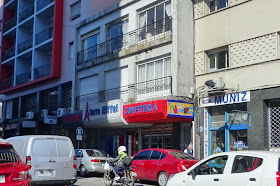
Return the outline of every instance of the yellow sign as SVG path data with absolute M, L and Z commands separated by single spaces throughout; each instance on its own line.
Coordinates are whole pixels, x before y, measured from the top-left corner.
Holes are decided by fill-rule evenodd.
M 194 117 L 194 113 L 193 104 L 191 103 L 184 102 L 178 101 L 168 100 L 167 112 L 168 116 L 178 117 L 191 118 L 193 119 Z

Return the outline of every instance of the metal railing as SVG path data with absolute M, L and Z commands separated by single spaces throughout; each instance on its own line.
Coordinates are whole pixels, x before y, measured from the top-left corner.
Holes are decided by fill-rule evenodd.
M 33 43 L 33 36 L 31 36 L 31 37 L 24 41 L 19 44 L 18 45 L 18 53 L 20 53 L 32 47 Z
M 49 4 L 53 2 L 55 0 L 38 0 L 37 3 L 37 11 L 41 10 L 42 9 L 48 5 Z
M 15 15 L 14 17 L 4 23 L 4 32 L 8 31 L 9 30 L 15 26 L 17 22 L 17 18 Z
M 34 4 L 30 4 L 32 5 L 27 6 L 27 8 L 20 13 L 19 14 L 19 22 L 20 22 L 24 20 L 34 14 Z
M 78 52 L 77 61 L 77 65 L 91 61 L 95 64 L 97 64 L 97 59 L 105 56 L 111 53 L 114 53 L 124 49 L 125 48 L 132 46 L 138 45 L 139 43 L 143 43 L 158 38 L 165 36 L 168 32 L 168 35 L 172 30 L 172 19 L 173 18 L 169 17 L 167 18 L 146 26 L 125 34 L 121 36 L 114 38 L 89 48 Z
M 14 78 L 12 77 L 5 79 L 1 81 L 0 86 L 0 90 L 3 90 L 13 87 Z
M 18 85 L 31 81 L 31 71 L 29 71 L 24 73 L 23 73 L 16 76 L 16 85 Z
M 99 103 L 117 99 L 121 99 L 125 102 L 126 102 L 131 99 L 138 100 L 144 99 L 152 97 L 157 97 L 166 95 L 170 95 L 172 92 L 172 78 L 173 77 L 169 76 L 167 77 L 161 78 L 149 81 L 139 83 L 121 87 L 116 88 L 103 91 L 96 92 L 76 97 L 77 110 L 81 109 L 82 107 L 81 103 L 84 103 L 89 101 Z
M 4 51 L 3 54 L 3 59 L 4 61 L 14 56 L 15 56 L 15 47 L 14 46 L 10 48 L 9 49 Z
M 13 0 L 5 0 L 4 3 L 5 5 L 9 3 L 9 2 Z
M 49 64 L 43 65 L 34 69 L 34 79 L 38 79 L 39 78 L 44 77 L 51 74 L 51 63 L 47 63 Z
M 53 27 L 49 28 L 43 31 L 38 33 L 38 35 L 37 33 L 35 37 L 36 41 L 36 45 L 45 41 L 53 37 L 53 28 L 51 28 Z

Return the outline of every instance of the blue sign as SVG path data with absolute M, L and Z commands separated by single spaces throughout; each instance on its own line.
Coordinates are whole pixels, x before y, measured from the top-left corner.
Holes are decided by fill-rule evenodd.
M 82 135 L 83 133 L 83 128 L 79 127 L 76 129 L 76 134 L 78 135 Z

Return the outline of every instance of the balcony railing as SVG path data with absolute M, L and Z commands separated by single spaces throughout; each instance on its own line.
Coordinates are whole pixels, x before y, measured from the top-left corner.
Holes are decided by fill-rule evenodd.
M 139 100 L 154 97 L 158 97 L 162 96 L 169 95 L 172 93 L 172 77 L 168 76 L 170 77 L 166 77 L 153 80 L 139 83 L 117 88 L 106 90 L 84 95 L 77 97 L 76 101 L 78 110 L 82 108 L 81 102 L 82 103 L 84 103 L 89 101 L 98 103 L 100 102 L 104 102 L 117 99 L 121 99 L 125 102 L 126 102 L 132 98 L 132 99 Z
M 9 20 L 8 21 L 4 23 L 4 32 L 8 31 L 9 30 L 15 26 L 17 21 L 17 17 L 15 16 Z
M 25 10 L 24 10 L 20 13 L 19 14 L 19 22 L 23 21 L 24 20 L 34 14 L 34 4 L 29 5 Z
M 19 44 L 18 45 L 18 53 L 20 53 L 32 47 L 33 43 L 33 36 L 24 41 Z
M 37 34 L 36 33 L 35 39 L 36 37 L 36 45 L 45 41 L 53 37 L 53 28 L 51 28 L 53 27 L 49 28 Z
M 9 3 L 9 2 L 13 0 L 5 0 L 4 3 L 5 5 Z
M 97 64 L 97 59 L 105 56 L 109 54 L 117 52 L 124 49 L 125 48 L 132 46 L 138 45 L 139 43 L 143 43 L 147 41 L 150 41 L 154 39 L 162 37 L 168 34 L 172 31 L 172 19 L 173 18 L 169 17 L 168 18 L 161 20 L 150 25 L 146 25 L 146 26 L 112 39 L 89 48 L 79 52 L 78 51 L 77 62 L 78 65 L 84 63 L 92 61 L 94 63 L 92 64 Z
M 4 61 L 14 56 L 15 56 L 15 47 L 14 46 L 9 49 L 3 52 L 3 59 Z
M 31 71 L 27 71 L 29 72 L 26 72 L 16 76 L 16 85 L 18 85 L 31 81 Z
M 47 63 L 49 64 L 43 65 L 34 69 L 34 79 L 38 79 L 42 77 L 44 77 L 51 74 L 51 63 Z
M 1 81 L 0 86 L 0 90 L 3 90 L 13 87 L 14 78 L 12 77 L 5 79 Z
M 55 0 L 38 0 L 37 3 L 37 11 L 38 11 L 45 7 L 49 4 L 53 2 Z

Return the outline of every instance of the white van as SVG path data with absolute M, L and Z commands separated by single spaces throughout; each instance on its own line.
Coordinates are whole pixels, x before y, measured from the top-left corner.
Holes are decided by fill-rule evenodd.
M 12 137 L 5 140 L 12 144 L 24 162 L 31 167 L 30 172 L 29 170 L 31 182 L 33 184 L 45 184 L 52 185 L 50 184 L 59 185 L 59 184 L 66 185 L 74 184 L 77 180 L 76 169 L 76 159 L 72 142 L 69 137 L 50 135 L 32 135 L 28 136 L 22 136 Z

